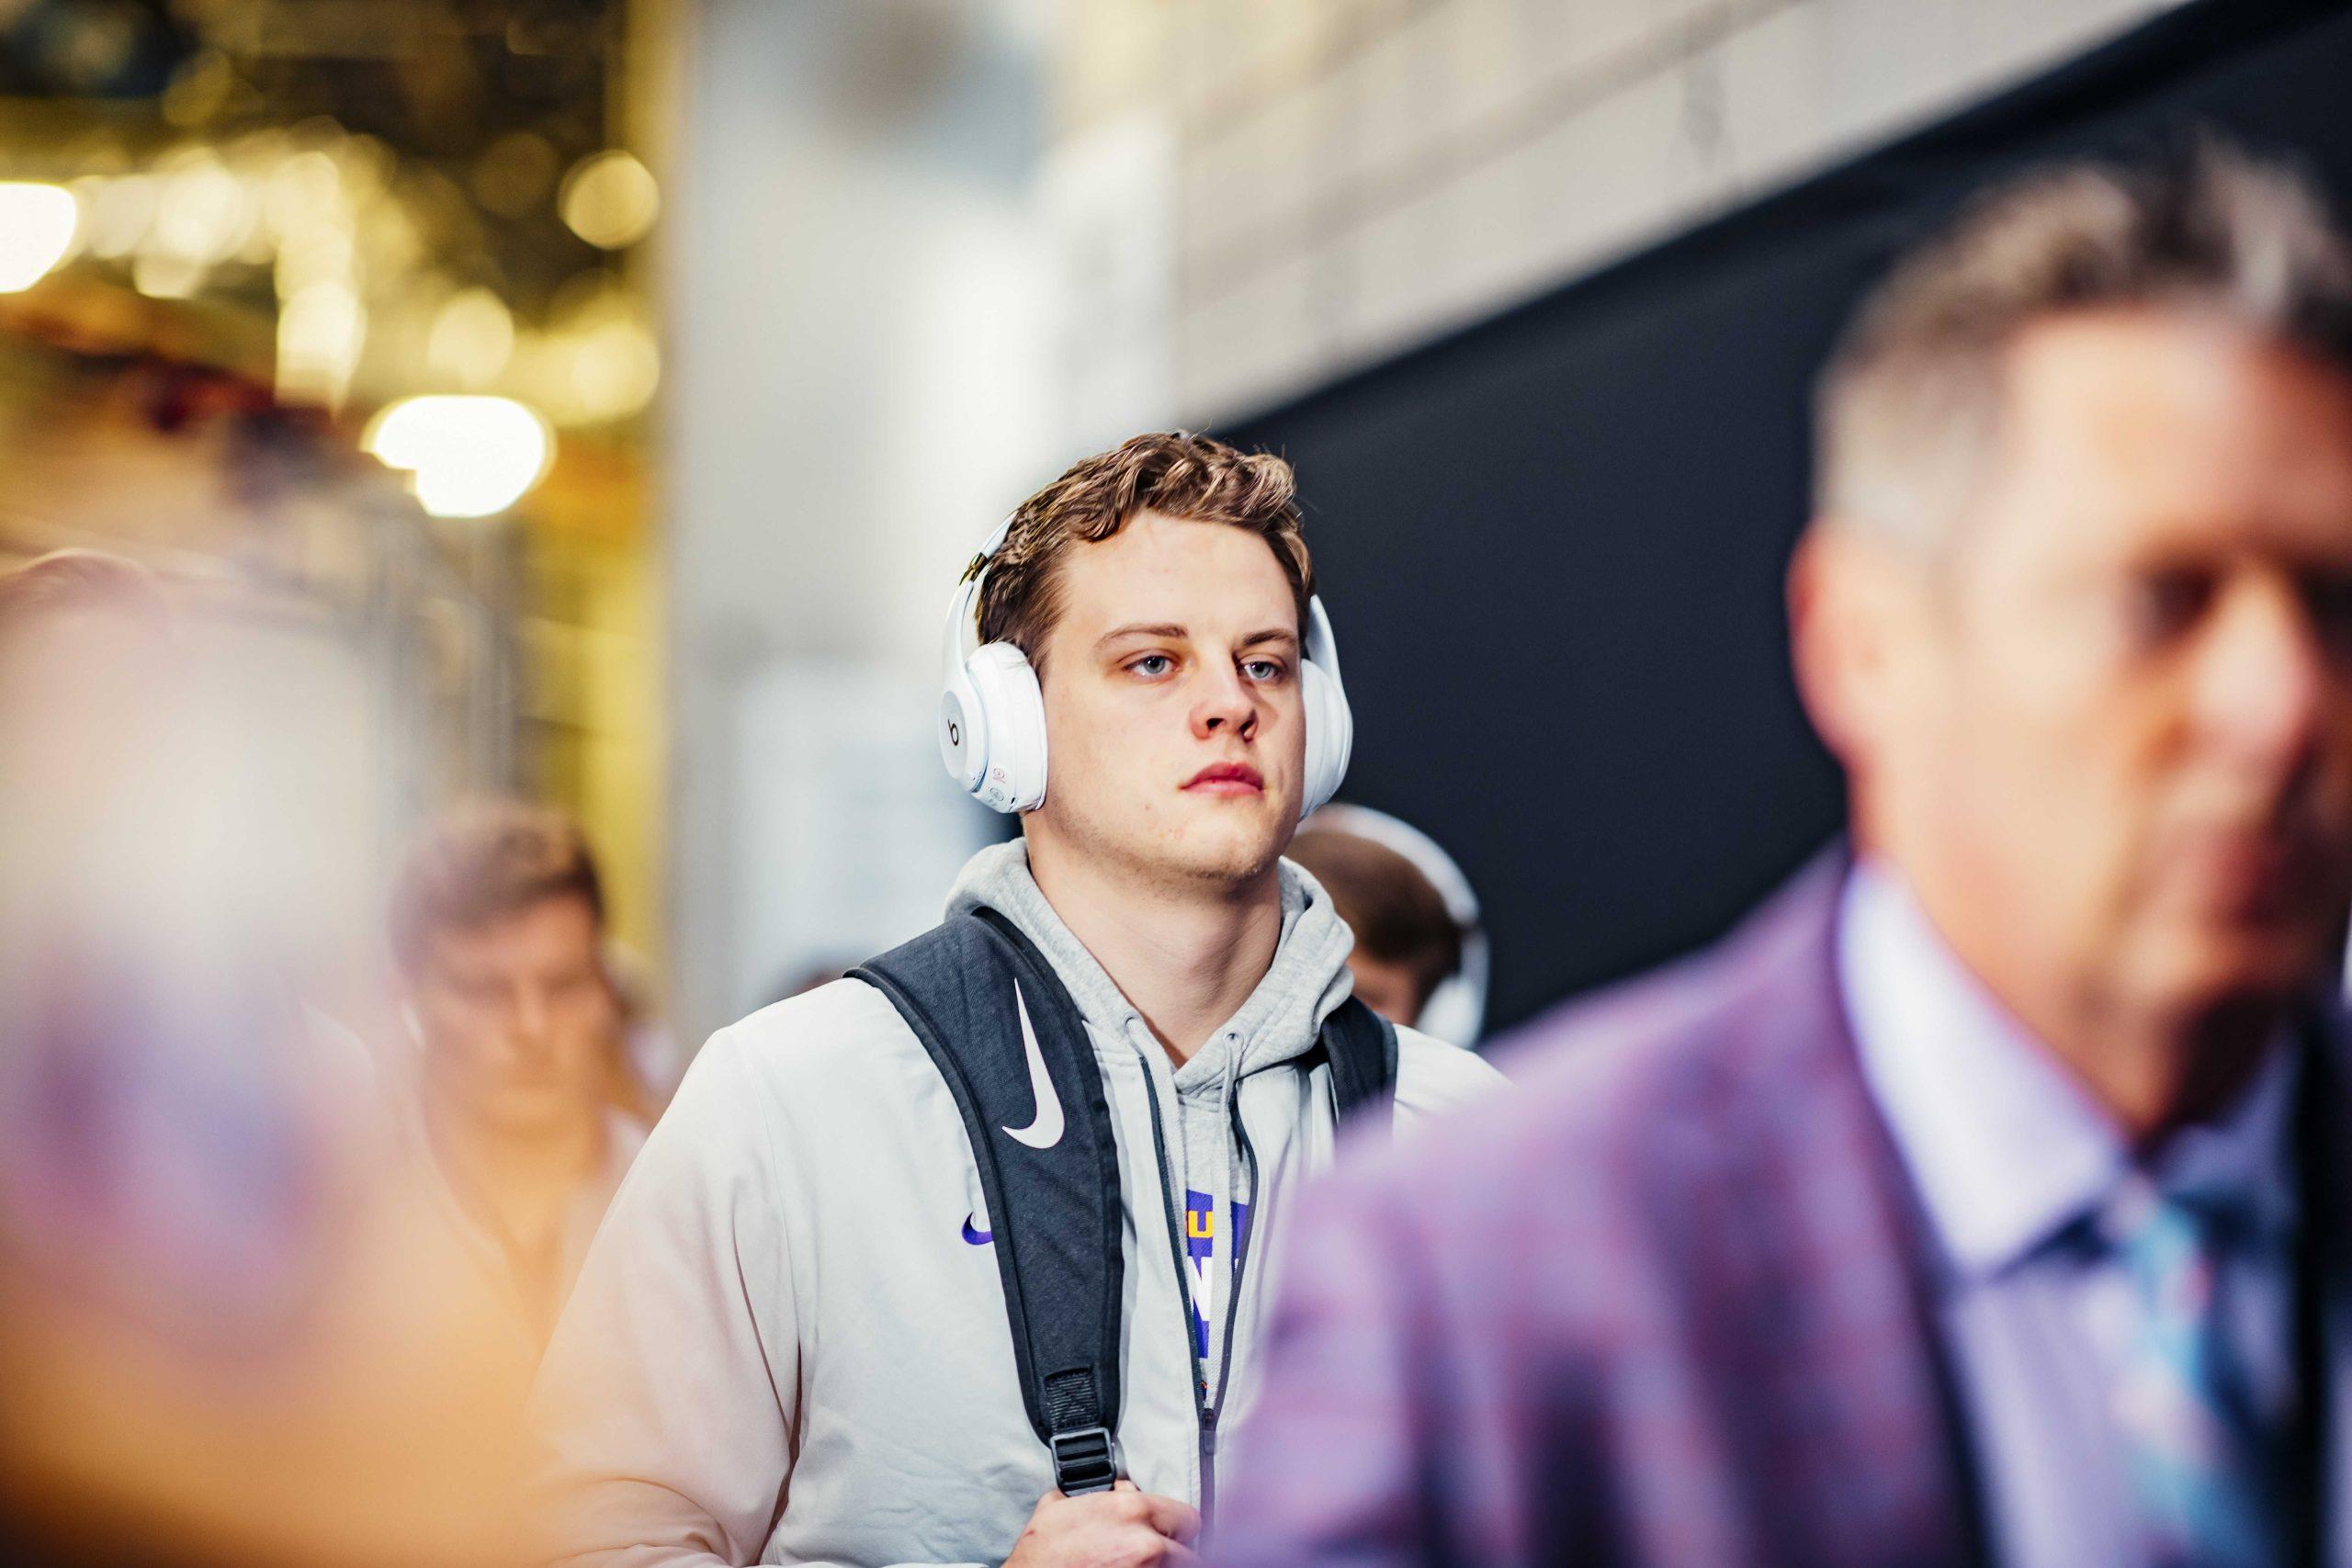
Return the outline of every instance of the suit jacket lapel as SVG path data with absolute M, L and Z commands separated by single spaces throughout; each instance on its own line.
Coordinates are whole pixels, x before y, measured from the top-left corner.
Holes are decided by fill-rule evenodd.
M 1754 1005 L 1742 1014 L 1751 1043 L 1740 1059 L 1770 1077 L 1736 1096 L 1724 1191 L 1739 1217 L 1716 1260 L 1722 1301 L 1747 1304 L 1725 1339 L 1737 1364 L 1724 1370 L 1752 1393 L 1734 1404 L 1737 1446 L 1747 1454 L 1753 1508 L 1794 1560 L 1828 1563 L 1978 1563 L 1988 1555 L 1965 1425 L 1936 1317 L 1926 1220 L 1884 1122 L 1866 1088 L 1836 976 L 1834 932 L 1846 858 L 1841 852 L 1815 865 L 1758 916 L 1744 960 L 1753 965 Z

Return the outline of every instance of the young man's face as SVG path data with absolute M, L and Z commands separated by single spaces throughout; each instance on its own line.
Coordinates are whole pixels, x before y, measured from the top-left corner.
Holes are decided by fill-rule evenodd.
M 1156 882 L 1239 886 L 1266 875 L 1295 830 L 1300 815 L 1305 743 L 1298 611 L 1291 585 L 1266 540 L 1248 529 L 1143 513 L 1106 541 L 1076 544 L 1058 563 L 1061 609 L 1039 652 L 1049 761 L 1046 802 L 1027 820 L 1027 831 Z
M 513 1134 L 545 1131 L 578 1121 L 602 1096 L 616 1020 L 616 1003 L 601 964 L 598 922 L 585 898 L 560 894 L 471 927 L 443 931 L 429 936 L 420 970 L 411 977 L 411 997 L 423 1037 L 426 1074 L 439 1101 L 484 1127 Z

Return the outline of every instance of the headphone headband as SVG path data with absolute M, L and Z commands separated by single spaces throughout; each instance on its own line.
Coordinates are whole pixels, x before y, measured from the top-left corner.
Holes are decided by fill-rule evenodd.
M 991 533 L 973 558 L 951 599 L 947 647 L 951 667 L 959 666 L 978 648 L 978 599 L 993 556 L 1002 546 L 1015 519 L 1009 514 Z

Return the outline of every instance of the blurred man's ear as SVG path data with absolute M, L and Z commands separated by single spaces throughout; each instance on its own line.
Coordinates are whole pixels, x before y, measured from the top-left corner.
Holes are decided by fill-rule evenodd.
M 1896 547 L 1848 526 L 1816 520 L 1801 538 L 1788 570 L 1786 592 L 1796 685 L 1814 728 L 1850 774 L 1865 765 L 1875 745 L 1898 720 L 1904 701 L 1901 660 L 1904 628 L 1917 609 L 1920 564 Z

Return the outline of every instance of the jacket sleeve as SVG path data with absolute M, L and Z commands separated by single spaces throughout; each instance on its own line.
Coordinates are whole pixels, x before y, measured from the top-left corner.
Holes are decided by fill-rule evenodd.
M 533 1393 L 531 1417 L 541 1455 L 536 1487 L 548 1556 L 555 1562 L 603 1568 L 695 1568 L 757 1563 L 781 1508 L 790 1476 L 801 1341 L 768 1094 L 734 1036 L 723 1030 L 704 1049 L 614 1198 L 548 1350 Z M 982 1568 L 981 1564 L 907 1564 L 894 1568 Z
M 1492 1064 L 1467 1049 L 1441 1041 L 1407 1027 L 1398 1030 L 1399 1050 L 1396 1096 L 1396 1127 L 1401 1134 L 1416 1137 L 1424 1127 L 1464 1107 L 1510 1090 L 1510 1084 Z
M 799 1332 L 763 1099 L 737 1043 L 724 1030 L 707 1044 L 619 1188 L 586 1258 L 539 1371 L 529 1413 L 541 1454 L 535 1489 L 552 1558 L 582 1564 L 754 1564 L 779 1510 L 790 1466 L 789 1431 L 797 1416 Z

